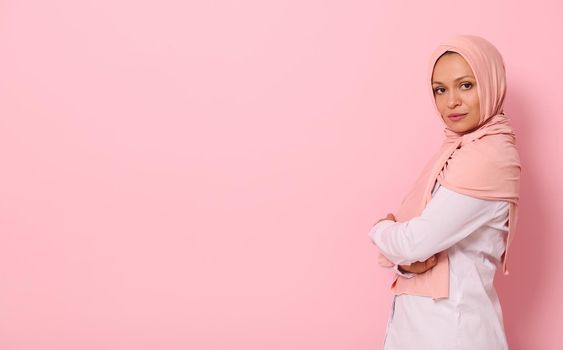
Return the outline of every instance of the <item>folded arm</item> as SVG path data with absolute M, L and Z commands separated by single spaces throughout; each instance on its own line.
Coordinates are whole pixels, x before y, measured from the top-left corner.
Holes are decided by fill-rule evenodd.
M 374 225 L 368 234 L 372 241 L 391 262 L 397 265 L 403 265 L 425 260 L 437 253 L 447 249 L 463 239 L 473 232 L 487 223 L 495 217 L 500 202 L 481 199 L 458 193 L 441 185 L 420 215 L 404 222 L 395 222 L 391 220 L 383 220 Z

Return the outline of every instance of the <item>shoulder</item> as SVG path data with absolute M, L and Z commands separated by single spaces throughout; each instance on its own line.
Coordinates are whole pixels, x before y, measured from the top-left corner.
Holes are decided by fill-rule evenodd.
M 450 208 L 447 210 L 458 211 L 478 212 L 489 217 L 493 220 L 497 219 L 501 220 L 508 216 L 510 202 L 505 200 L 479 198 L 463 192 L 459 190 L 454 190 L 438 183 L 434 193 L 433 199 L 437 205 L 443 208 Z
M 446 163 L 443 173 L 446 182 L 456 184 L 456 187 L 474 188 L 485 189 L 496 186 L 501 179 L 512 181 L 519 178 L 521 170 L 520 160 L 517 148 L 507 135 L 488 135 L 485 137 L 474 140 L 464 145 L 453 153 Z
M 504 163 L 508 160 L 517 160 L 519 163 L 519 151 L 511 136 L 502 134 L 497 134 L 493 135 L 486 135 L 481 138 L 473 140 L 465 144 L 454 152 L 451 159 L 460 158 L 464 159 L 469 158 L 475 161 L 471 164 L 467 164 L 477 166 L 480 164 L 484 164 L 491 165 Z
M 441 184 L 437 184 L 432 198 L 428 205 L 434 209 L 431 210 L 438 210 L 443 213 L 448 213 L 452 214 L 458 212 L 477 213 L 485 214 L 483 213 L 494 214 L 503 206 L 504 201 L 479 198 L 467 193 L 463 193 L 463 191 L 458 189 L 455 190 Z
M 499 214 L 499 208 L 502 204 L 502 201 L 479 198 L 448 187 L 442 184 L 436 190 L 433 196 L 424 209 L 419 219 L 423 222 L 432 223 L 433 229 L 441 228 L 446 231 L 451 232 L 463 228 L 472 232 L 482 226 L 496 221 Z
M 438 182 L 437 186 L 434 192 L 434 196 L 453 201 L 462 202 L 469 202 L 480 203 L 478 204 L 494 207 L 501 205 L 504 201 L 498 200 L 494 200 L 486 199 L 474 196 L 469 193 L 464 193 L 464 191 L 459 189 L 452 189 Z

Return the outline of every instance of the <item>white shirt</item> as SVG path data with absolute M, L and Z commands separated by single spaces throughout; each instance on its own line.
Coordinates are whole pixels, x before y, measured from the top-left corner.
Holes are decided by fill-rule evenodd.
M 504 350 L 508 349 L 504 328 L 501 307 L 493 282 L 496 269 L 501 266 L 501 258 L 506 246 L 506 235 L 508 228 L 508 202 L 484 200 L 454 192 L 436 182 L 431 199 L 421 215 L 400 223 L 383 219 L 370 230 L 369 236 L 387 258 L 396 264 L 393 269 L 398 274 L 397 265 L 406 265 L 416 261 L 422 261 L 443 250 L 448 250 L 450 275 L 449 297 L 440 299 L 403 294 L 394 296 L 384 343 L 384 350 Z M 415 276 L 407 273 L 406 277 Z

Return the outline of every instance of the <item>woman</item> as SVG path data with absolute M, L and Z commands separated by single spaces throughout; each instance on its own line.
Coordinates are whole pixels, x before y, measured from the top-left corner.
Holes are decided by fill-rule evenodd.
M 403 201 L 396 217 L 392 214 L 378 221 L 370 231 L 369 236 L 380 251 L 380 265 L 393 268 L 396 273 L 391 289 L 395 295 L 384 341 L 384 349 L 393 350 L 432 349 L 458 349 L 485 350 L 508 349 L 501 308 L 493 283 L 496 268 L 502 263 L 504 273 L 508 274 L 506 261 L 508 249 L 514 236 L 516 226 L 521 168 L 513 130 L 503 109 L 506 86 L 504 62 L 498 50 L 487 40 L 473 35 L 457 35 L 438 46 L 431 56 L 427 77 L 436 112 L 445 125 L 445 140 L 438 152 L 432 157 Z

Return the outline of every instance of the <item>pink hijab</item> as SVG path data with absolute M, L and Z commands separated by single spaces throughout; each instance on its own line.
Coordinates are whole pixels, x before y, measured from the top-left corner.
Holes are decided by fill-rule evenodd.
M 479 127 L 470 133 L 459 134 L 446 127 L 444 131 L 446 137 L 438 152 L 428 162 L 411 190 L 403 200 L 395 217 L 398 222 L 403 222 L 420 215 L 431 198 L 431 192 L 436 181 L 447 188 L 466 195 L 487 200 L 501 200 L 509 202 L 509 225 L 506 249 L 502 257 L 503 274 L 508 275 L 507 263 L 508 249 L 514 237 L 518 216 L 519 187 L 521 166 L 515 140 L 515 134 L 503 109 L 506 87 L 505 69 L 502 56 L 492 44 L 483 38 L 472 35 L 457 35 L 447 40 L 436 48 L 430 58 L 427 76 L 429 90 L 436 113 L 443 123 L 443 120 L 435 104 L 431 80 L 434 66 L 439 57 L 447 51 L 453 51 L 461 55 L 471 67 L 476 79 L 480 106 L 480 118 Z M 432 297 L 433 299 L 449 297 L 449 260 L 447 251 L 443 251 L 438 254 L 438 261 L 436 266 L 424 273 L 408 278 L 397 275 L 390 287 L 394 294 L 406 294 Z M 390 261 L 380 254 L 380 261 L 382 265 Z

